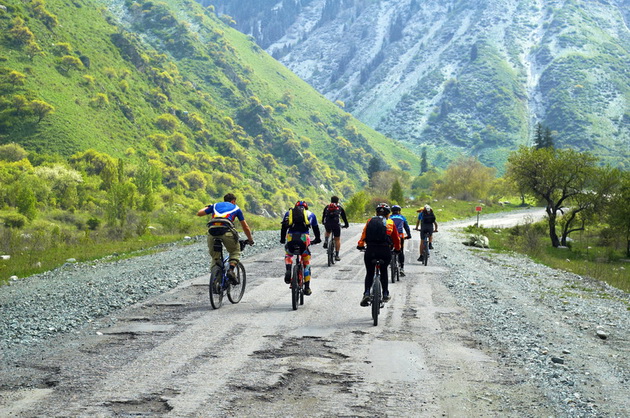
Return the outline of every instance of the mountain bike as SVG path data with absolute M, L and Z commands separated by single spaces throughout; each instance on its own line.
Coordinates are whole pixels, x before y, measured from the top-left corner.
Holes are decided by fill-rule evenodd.
M 302 255 L 307 245 L 301 240 L 298 241 L 291 241 L 286 244 L 287 252 L 294 256 L 294 264 L 292 268 L 291 282 L 290 283 L 291 291 L 292 309 L 297 311 L 299 305 L 304 305 L 304 267 L 302 264 Z
M 223 261 L 215 263 L 211 270 L 209 285 L 209 295 L 211 306 L 215 309 L 221 308 L 224 295 L 227 295 L 229 301 L 234 304 L 240 302 L 244 293 L 246 282 L 246 273 L 243 265 L 239 261 L 236 266 L 235 271 L 238 284 L 232 284 L 227 276 L 227 272 L 229 268 L 229 255 L 223 256 L 223 247 L 221 239 L 215 238 L 214 243 L 214 250 L 220 253 L 219 260 Z M 242 251 L 249 242 L 246 240 L 239 240 L 239 244 Z
M 434 232 L 427 232 L 423 234 L 425 236 L 422 238 L 423 246 L 423 251 L 421 255 L 423 256 L 422 262 L 424 266 L 427 266 L 428 260 L 430 254 L 429 247 L 429 240 L 433 233 Z
M 327 241 L 327 250 L 328 262 L 328 266 L 335 264 L 335 243 L 333 234 L 331 233 L 328 238 Z
M 370 300 L 373 322 L 374 326 L 378 326 L 378 317 L 380 313 L 380 309 L 383 308 L 384 304 L 382 297 L 382 285 L 380 279 L 381 275 L 380 268 L 382 261 L 381 259 L 371 261 L 375 264 L 375 273 L 371 290 Z
M 399 256 L 399 252 L 392 250 L 391 255 L 390 271 L 391 277 L 391 282 L 394 283 L 397 281 L 400 281 L 400 277 Z

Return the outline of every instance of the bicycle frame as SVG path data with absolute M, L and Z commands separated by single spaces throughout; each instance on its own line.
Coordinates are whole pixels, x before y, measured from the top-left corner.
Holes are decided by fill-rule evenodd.
M 292 269 L 291 285 L 292 305 L 292 310 L 297 310 L 298 305 L 304 305 L 304 272 L 302 262 L 302 254 L 298 252 L 292 253 L 295 258 L 295 263 Z
M 381 274 L 380 270 L 381 266 L 381 260 L 375 260 L 375 272 L 373 281 L 371 291 L 370 299 L 373 322 L 374 326 L 378 326 L 378 315 L 380 314 L 380 310 L 383 306 L 382 297 L 382 285 L 380 280 Z
M 218 309 L 222 304 L 225 293 L 232 304 L 239 303 L 244 293 L 246 282 L 246 276 L 245 269 L 239 261 L 234 269 L 239 281 L 238 285 L 232 285 L 229 280 L 227 274 L 229 267 L 229 255 L 223 257 L 223 244 L 220 239 L 215 238 L 213 243 L 215 251 L 219 253 L 218 261 L 214 263 L 211 269 L 209 288 L 209 295 L 211 304 L 214 309 Z M 248 241 L 242 240 L 238 242 L 242 249 L 247 245 Z
M 327 240 L 327 244 L 328 246 L 327 250 L 328 262 L 328 266 L 335 264 L 334 256 L 335 252 L 335 241 L 332 231 Z

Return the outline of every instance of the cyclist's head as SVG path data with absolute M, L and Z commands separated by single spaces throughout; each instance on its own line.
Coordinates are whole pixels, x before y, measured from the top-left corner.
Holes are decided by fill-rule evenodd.
M 432 209 L 427 203 L 424 207 L 424 209 L 426 212 L 430 212 Z
M 381 203 L 377 205 L 376 210 L 376 214 L 379 216 L 386 216 L 390 214 L 391 210 L 390 211 L 390 206 L 386 203 Z
M 305 201 L 300 200 L 295 203 L 295 207 L 302 207 L 307 210 L 308 210 L 308 205 L 306 201 Z
M 339 197 L 337 196 L 332 196 L 331 199 L 331 203 L 339 203 Z
M 224 202 L 231 202 L 236 200 L 236 196 L 232 193 L 227 193 L 224 197 Z
M 392 205 L 391 208 L 392 213 L 400 213 L 402 208 L 400 207 L 402 206 L 396 205 Z

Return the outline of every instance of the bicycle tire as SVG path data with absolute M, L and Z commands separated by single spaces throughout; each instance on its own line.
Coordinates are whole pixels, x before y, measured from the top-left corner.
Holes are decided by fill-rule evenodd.
M 299 294 L 299 282 L 298 278 L 300 263 L 299 265 L 299 261 L 293 268 L 293 272 L 291 280 L 291 285 L 292 307 L 293 310 L 297 310 L 298 306 Z
M 239 262 L 235 267 L 237 277 L 239 280 L 239 284 L 235 285 L 229 284 L 227 291 L 227 296 L 229 301 L 234 304 L 240 302 L 244 293 L 246 285 L 246 273 L 243 265 Z
M 218 309 L 221 307 L 223 298 L 224 290 L 222 286 L 223 270 L 218 266 L 214 266 L 211 271 L 211 274 L 209 284 L 209 296 L 211 305 L 213 309 Z
M 381 299 L 381 292 L 382 292 L 380 280 L 380 274 L 376 274 L 373 281 L 372 290 L 372 315 L 374 327 L 378 325 L 378 317 L 380 313 Z
M 334 265 L 335 264 L 334 255 L 334 239 L 332 234 L 331 234 L 328 240 L 328 246 L 327 250 L 328 260 L 328 266 Z
M 427 266 L 429 255 L 428 241 L 426 242 L 425 243 L 424 250 L 423 265 L 426 266 Z
M 390 266 L 391 282 L 394 283 L 395 283 L 396 279 L 397 263 L 396 259 L 397 255 L 398 254 L 392 253 L 392 258 Z

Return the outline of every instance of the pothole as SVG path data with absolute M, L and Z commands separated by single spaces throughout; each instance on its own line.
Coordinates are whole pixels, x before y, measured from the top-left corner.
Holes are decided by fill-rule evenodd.
M 136 416 L 160 414 L 170 412 L 173 408 L 168 403 L 168 401 L 158 396 L 152 396 L 154 397 L 149 397 L 138 400 L 133 400 L 115 401 L 109 402 L 109 406 L 116 415 L 131 415 Z

